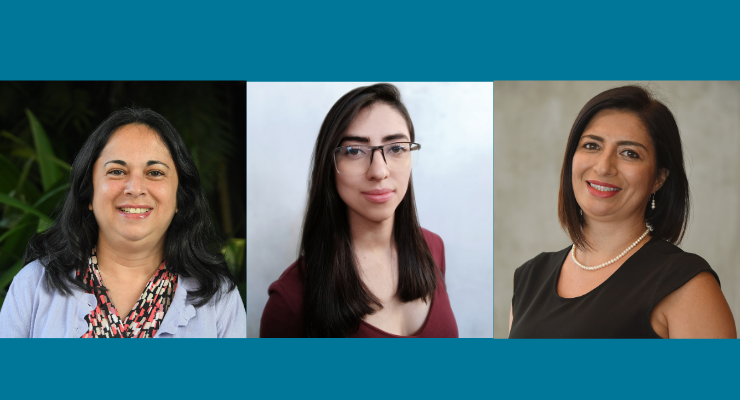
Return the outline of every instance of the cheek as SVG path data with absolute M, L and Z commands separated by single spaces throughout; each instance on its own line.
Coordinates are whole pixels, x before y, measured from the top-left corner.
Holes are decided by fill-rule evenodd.
M 403 198 L 408 189 L 408 186 L 410 178 L 410 174 L 405 174 L 396 178 L 396 191 L 399 196 L 400 199 L 404 199 Z
M 168 207 L 168 208 L 172 208 L 173 212 L 176 207 L 177 201 L 177 193 L 176 195 L 177 187 L 170 185 L 156 185 L 149 188 L 150 193 L 160 205 L 164 205 Z
M 117 195 L 123 191 L 122 183 L 114 181 L 107 182 L 102 179 L 94 182 L 93 187 L 93 193 L 92 202 L 93 204 L 102 205 L 113 200 Z
M 652 169 L 648 168 L 635 168 L 633 169 L 629 169 L 624 172 L 624 174 L 627 180 L 633 184 L 636 188 L 640 188 L 646 191 L 651 191 L 654 181 L 654 179 L 651 173 Z
M 347 204 L 351 202 L 351 199 L 349 199 L 350 194 L 352 191 L 355 184 L 353 183 L 351 178 L 346 176 L 335 173 L 335 177 L 336 187 L 338 193 L 341 199 Z
M 586 168 L 585 169 L 584 163 L 584 159 L 578 155 L 578 153 L 575 154 L 573 158 L 572 163 L 572 177 L 575 178 L 581 176 Z

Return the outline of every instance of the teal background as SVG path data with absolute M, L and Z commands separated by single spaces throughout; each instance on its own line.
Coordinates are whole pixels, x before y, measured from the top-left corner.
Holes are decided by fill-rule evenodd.
M 718 2 L 649 4 L 633 1 L 614 3 L 574 2 L 522 2 L 517 5 L 475 1 L 435 2 L 202 2 L 36 2 L 21 4 L 17 2 L 0 6 L 0 80 L 122 80 L 415 81 L 567 80 L 664 80 L 739 79 L 737 40 L 737 7 Z M 605 340 L 517 341 L 495 340 L 424 341 L 272 340 L 237 340 L 123 341 L 1 340 L 0 377 L 4 398 L 35 397 L 80 398 L 89 390 L 101 398 L 358 398 L 637 398 L 650 397 L 711 398 L 737 395 L 738 341 L 680 341 L 660 342 Z

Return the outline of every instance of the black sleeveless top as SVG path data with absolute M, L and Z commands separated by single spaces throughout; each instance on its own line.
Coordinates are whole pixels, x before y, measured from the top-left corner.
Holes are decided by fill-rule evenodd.
M 629 258 L 605 281 L 590 292 L 575 298 L 561 298 L 556 291 L 562 265 L 569 255 L 572 246 L 555 253 L 542 253 L 517 269 L 514 274 L 513 321 L 509 338 L 659 338 L 650 324 L 651 311 L 660 301 L 701 272 L 710 271 L 719 282 L 719 278 L 704 259 L 694 254 L 687 253 L 669 242 L 652 239 Z

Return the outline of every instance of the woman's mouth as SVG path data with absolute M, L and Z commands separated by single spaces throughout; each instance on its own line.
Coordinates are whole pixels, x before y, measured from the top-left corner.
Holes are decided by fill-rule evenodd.
M 375 203 L 382 203 L 390 200 L 393 195 L 395 191 L 388 189 L 379 189 L 364 192 L 361 194 L 368 200 Z
M 596 181 L 586 181 L 589 193 L 597 197 L 604 198 L 608 198 L 614 196 L 619 193 L 622 189 L 613 185 L 607 183 Z
M 119 213 L 125 218 L 132 219 L 143 219 L 147 217 L 151 214 L 152 208 L 144 207 L 119 207 L 118 209 Z

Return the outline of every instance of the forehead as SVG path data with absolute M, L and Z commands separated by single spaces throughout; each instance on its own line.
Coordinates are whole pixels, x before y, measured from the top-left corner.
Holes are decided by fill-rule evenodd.
M 111 136 L 108 142 L 101 152 L 99 159 L 119 159 L 132 162 L 139 160 L 145 162 L 151 160 L 172 160 L 169 150 L 163 141 L 157 133 L 146 125 L 136 124 L 130 124 L 118 128 Z
M 345 132 L 343 136 L 357 136 L 368 137 L 371 139 L 379 139 L 383 136 L 396 133 L 403 133 L 409 136 L 409 131 L 406 121 L 399 111 L 387 104 L 383 103 L 376 103 L 360 110 Z
M 589 134 L 599 136 L 608 141 L 631 141 L 640 143 L 649 148 L 652 148 L 652 141 L 646 128 L 640 119 L 633 113 L 628 111 L 614 110 L 607 109 L 601 111 L 594 116 L 584 130 L 583 135 Z

